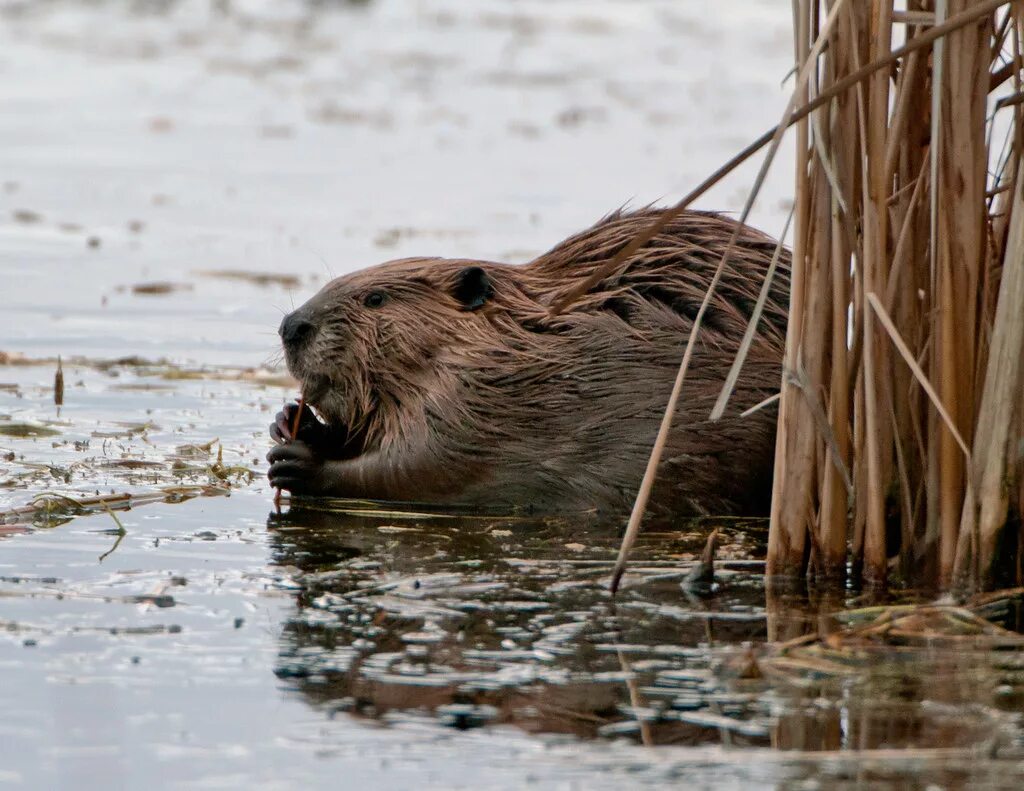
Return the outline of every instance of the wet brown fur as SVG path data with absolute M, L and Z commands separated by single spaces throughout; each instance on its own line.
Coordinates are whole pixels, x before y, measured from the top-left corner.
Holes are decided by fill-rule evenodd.
M 355 450 L 341 451 L 304 488 L 309 493 L 384 499 L 626 511 L 635 497 L 695 314 L 736 223 L 712 213 L 688 212 L 679 217 L 615 273 L 557 317 L 549 317 L 549 304 L 609 258 L 660 213 L 656 209 L 612 214 L 525 265 L 424 258 L 393 261 L 336 279 L 298 310 L 315 324 L 315 334 L 300 347 L 285 349 L 290 370 L 302 382 L 304 396 L 329 426 L 344 427 Z M 738 414 L 779 389 L 789 284 L 789 259 L 784 252 L 757 334 L 725 417 L 714 424 L 707 419 L 746 327 L 777 243 L 759 232 L 745 227 L 704 321 L 652 498 L 653 506 L 675 514 L 735 514 L 764 512 L 770 487 L 776 412 L 770 407 L 742 420 Z M 457 296 L 461 273 L 472 265 L 484 269 L 493 292 L 481 307 L 469 310 Z M 372 290 L 386 295 L 386 303 L 374 309 L 363 303 Z

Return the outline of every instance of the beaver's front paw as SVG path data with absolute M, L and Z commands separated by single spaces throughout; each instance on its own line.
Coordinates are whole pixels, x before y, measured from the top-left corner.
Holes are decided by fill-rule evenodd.
M 317 455 L 325 459 L 337 459 L 350 458 L 361 453 L 361 435 L 353 435 L 343 426 L 328 425 L 320 421 L 308 406 L 303 405 L 301 418 L 296 432 L 297 436 L 293 437 L 292 432 L 299 405 L 293 402 L 285 405 L 284 409 L 275 416 L 275 421 L 268 427 L 272 441 L 282 444 L 297 440 L 309 445 Z
M 283 489 L 298 495 L 308 495 L 313 496 L 326 494 L 329 487 L 325 468 L 328 463 L 307 443 L 300 440 L 294 440 L 284 444 L 280 444 L 271 449 L 267 455 L 267 459 L 270 464 L 268 476 L 271 485 L 275 488 Z

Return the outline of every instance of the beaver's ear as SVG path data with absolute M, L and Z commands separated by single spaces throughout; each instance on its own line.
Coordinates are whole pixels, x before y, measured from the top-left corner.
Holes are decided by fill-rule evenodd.
M 478 266 L 468 266 L 461 270 L 456 276 L 453 289 L 453 295 L 466 310 L 477 310 L 493 297 L 494 291 L 491 280 L 484 269 Z

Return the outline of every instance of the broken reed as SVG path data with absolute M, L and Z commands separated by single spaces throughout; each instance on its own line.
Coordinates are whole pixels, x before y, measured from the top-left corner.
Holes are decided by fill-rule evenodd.
M 1024 188 L 1022 181 L 1022 52 L 1024 2 L 994 4 L 977 0 L 909 0 L 898 7 L 890 0 L 794 0 L 796 64 L 810 78 L 798 83 L 796 107 L 807 105 L 868 64 L 892 58 L 892 65 L 842 91 L 796 123 L 797 165 L 791 308 L 780 409 L 768 565 L 769 575 L 811 574 L 824 579 L 842 579 L 848 564 L 868 583 L 884 583 L 892 567 L 903 579 L 946 586 L 989 584 L 996 578 L 1021 584 L 1021 535 L 1003 535 L 1009 518 L 1024 511 Z M 976 18 L 921 47 L 899 47 L 969 14 Z

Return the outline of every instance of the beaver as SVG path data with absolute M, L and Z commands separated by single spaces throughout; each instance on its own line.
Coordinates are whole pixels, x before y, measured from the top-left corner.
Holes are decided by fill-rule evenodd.
M 754 340 L 725 417 L 712 423 L 708 417 L 748 324 L 777 241 L 718 213 L 689 211 L 673 218 L 659 234 L 560 314 L 549 308 L 659 217 L 662 210 L 617 211 L 523 266 L 463 259 L 413 258 L 395 260 L 338 278 L 283 319 L 279 329 L 288 369 L 300 381 L 305 404 L 295 438 L 290 435 L 298 406 L 290 403 L 271 426 L 270 483 L 298 495 L 563 510 L 628 511 L 640 484 L 694 318 L 734 229 L 739 239 L 704 318 L 650 501 L 652 508 L 674 515 L 756 515 L 769 508 L 777 411 L 769 406 L 742 418 L 739 413 L 775 394 L 780 387 L 789 287 L 789 256 L 783 250 Z

